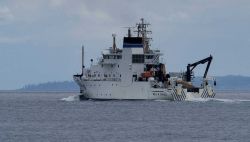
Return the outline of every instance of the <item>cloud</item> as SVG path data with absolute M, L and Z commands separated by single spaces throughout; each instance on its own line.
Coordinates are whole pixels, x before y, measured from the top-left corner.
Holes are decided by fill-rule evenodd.
M 29 39 L 28 37 L 1 37 L 0 35 L 0 44 L 14 44 L 27 42 Z
M 250 0 L 244 0 L 160 0 L 158 1 L 146 0 L 54 0 L 0 0 L 0 47 L 26 47 L 25 49 L 21 48 L 1 48 L 0 64 L 2 64 L 13 54 L 8 54 L 3 51 L 14 51 L 24 59 L 21 79 L 15 78 L 17 80 L 29 81 L 32 78 L 38 82 L 46 77 L 52 80 L 66 79 L 79 69 L 80 62 L 80 47 L 82 43 L 86 46 L 86 60 L 100 56 L 100 49 L 109 47 L 112 43 L 112 39 L 111 34 L 116 32 L 117 36 L 118 47 L 122 45 L 122 39 L 127 30 L 121 27 L 133 26 L 141 18 L 145 18 L 146 22 L 150 22 L 152 24 L 150 28 L 153 32 L 151 37 L 153 38 L 152 47 L 161 49 L 166 56 L 168 69 L 174 71 L 179 70 L 190 61 L 196 60 L 196 58 L 206 56 L 212 53 L 215 58 L 214 62 L 216 75 L 234 73 L 246 75 L 250 75 L 250 68 L 241 69 L 240 62 L 249 60 L 249 56 L 250 34 L 249 30 L 250 20 Z M 17 85 L 12 81 L 7 84 L 10 75 L 14 74 L 18 68 L 12 67 L 6 68 L 6 73 L 0 73 L 1 80 L 9 86 Z M 31 72 L 29 67 L 38 65 L 33 61 L 34 57 L 42 62 L 39 65 L 40 69 L 36 72 Z M 16 65 L 15 61 L 18 57 L 14 57 L 8 60 L 8 64 L 12 63 Z M 61 78 L 55 76 L 54 70 L 61 76 Z M 42 74 L 47 71 L 47 76 L 36 76 Z M 226 59 L 231 64 L 224 64 Z M 79 56 L 74 55 L 78 50 Z M 66 72 L 65 68 L 70 69 Z
M 65 0 L 49 0 L 49 5 L 52 7 L 60 7 L 64 4 Z
M 5 21 L 12 20 L 14 17 L 12 13 L 8 7 L 4 6 L 2 7 L 0 7 L 0 22 L 3 21 Z

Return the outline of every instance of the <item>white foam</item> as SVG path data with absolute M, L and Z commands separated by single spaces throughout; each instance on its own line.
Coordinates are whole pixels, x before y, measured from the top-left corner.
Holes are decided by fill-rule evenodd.
M 186 101 L 197 102 L 207 102 L 211 100 L 208 98 L 194 98 L 190 97 L 186 99 Z
M 171 100 L 155 100 L 153 101 L 162 102 L 166 102 Z
M 228 103 L 233 103 L 237 102 L 237 100 L 231 99 L 220 99 L 214 98 L 210 100 L 215 101 L 216 101 Z
M 78 101 L 79 100 L 79 96 L 75 95 L 71 96 L 69 96 L 65 98 L 60 99 L 63 101 L 71 102 L 74 101 Z
M 186 99 L 187 101 L 196 102 L 208 102 L 213 101 L 225 103 L 235 103 L 246 102 L 250 102 L 250 100 L 235 99 L 226 99 L 212 98 L 190 98 Z
M 250 102 L 250 100 L 239 100 L 241 99 L 237 100 L 237 101 L 244 102 Z

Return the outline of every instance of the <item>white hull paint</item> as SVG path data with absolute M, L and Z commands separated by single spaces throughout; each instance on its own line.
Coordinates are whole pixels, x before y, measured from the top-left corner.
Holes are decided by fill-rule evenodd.
M 116 99 L 121 100 L 119 99 L 134 100 L 144 100 L 146 99 L 155 100 L 159 99 L 168 100 L 172 99 L 172 92 L 171 90 L 163 89 L 155 89 L 150 87 L 150 83 L 148 82 L 134 82 L 129 85 L 123 86 L 121 82 L 111 81 L 83 81 L 82 83 L 78 81 L 75 81 L 81 86 L 81 90 L 86 90 L 80 94 L 87 98 L 92 99 Z
M 77 82 L 81 89 L 81 93 L 80 95 L 86 99 L 110 100 L 166 100 L 179 101 L 188 100 L 192 98 L 214 98 L 215 94 L 212 88 L 208 86 L 204 89 L 200 89 L 198 93 L 191 92 L 187 92 L 187 89 L 183 89 L 182 87 L 177 86 L 171 89 L 163 88 L 152 88 L 149 82 L 133 82 L 129 85 L 123 86 L 121 82 L 113 81 L 84 81 L 79 78 L 74 78 L 76 82 Z

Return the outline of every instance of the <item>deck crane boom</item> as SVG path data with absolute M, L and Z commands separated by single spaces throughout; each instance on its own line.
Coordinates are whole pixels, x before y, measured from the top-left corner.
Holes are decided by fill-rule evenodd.
M 186 77 L 186 81 L 189 82 L 191 81 L 192 73 L 192 72 L 196 66 L 200 64 L 204 64 L 207 63 L 207 66 L 205 72 L 203 76 L 203 78 L 206 78 L 207 76 L 208 71 L 213 58 L 211 55 L 210 56 L 206 58 L 191 64 L 188 64 L 187 66 Z

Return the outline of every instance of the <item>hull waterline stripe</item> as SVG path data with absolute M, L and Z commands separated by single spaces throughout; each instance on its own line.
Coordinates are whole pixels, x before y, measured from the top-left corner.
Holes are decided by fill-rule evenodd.
M 174 100 L 177 100 L 176 95 L 177 94 L 176 89 L 173 88 L 173 93 L 174 91 L 173 96 Z
M 186 96 L 184 90 L 182 89 L 183 100 L 187 99 L 186 98 Z

